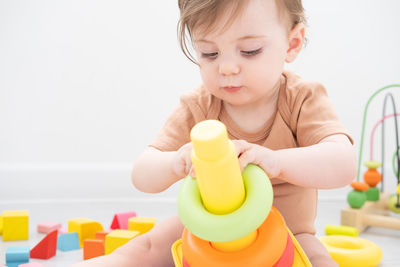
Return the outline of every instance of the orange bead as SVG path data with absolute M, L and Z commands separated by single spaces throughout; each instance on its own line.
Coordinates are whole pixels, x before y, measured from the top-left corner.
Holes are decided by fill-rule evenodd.
M 366 184 L 362 182 L 358 181 L 354 181 L 350 184 L 355 190 L 359 191 L 364 192 L 362 191 L 367 191 L 369 188 L 370 187 Z
M 382 175 L 375 169 L 368 169 L 364 174 L 364 176 L 363 177 L 365 182 L 371 187 L 375 187 L 382 179 Z

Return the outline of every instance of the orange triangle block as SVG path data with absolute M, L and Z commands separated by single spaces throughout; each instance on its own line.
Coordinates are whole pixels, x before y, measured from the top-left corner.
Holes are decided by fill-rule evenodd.
M 57 230 L 54 230 L 45 236 L 30 252 L 30 258 L 43 259 L 48 259 L 54 256 L 55 256 L 57 248 Z

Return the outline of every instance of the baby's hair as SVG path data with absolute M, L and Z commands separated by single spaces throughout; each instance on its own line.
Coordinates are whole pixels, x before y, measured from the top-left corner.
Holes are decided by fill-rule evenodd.
M 234 19 L 240 16 L 245 6 L 252 0 L 178 0 L 178 4 L 180 11 L 180 19 L 178 23 L 178 38 L 182 51 L 188 59 L 197 64 L 193 56 L 190 52 L 188 45 L 188 41 L 192 41 L 192 35 L 193 31 L 197 26 L 201 26 L 204 33 L 212 32 L 218 19 L 224 10 L 231 10 L 231 16 L 224 26 L 224 29 L 228 27 L 233 23 Z M 280 18 L 284 17 L 286 20 L 287 16 L 292 30 L 298 23 L 302 23 L 306 24 L 306 18 L 304 13 L 304 9 L 302 4 L 302 0 L 275 0 L 279 15 Z

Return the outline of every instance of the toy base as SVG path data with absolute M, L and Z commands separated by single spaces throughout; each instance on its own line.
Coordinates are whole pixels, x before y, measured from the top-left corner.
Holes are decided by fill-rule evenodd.
M 292 267 L 312 267 L 312 266 L 303 250 L 289 229 L 287 227 L 287 230 L 291 237 L 294 245 L 294 258 Z M 172 245 L 171 249 L 175 266 L 176 267 L 183 267 L 183 263 L 182 262 L 183 258 L 182 249 L 182 241 L 183 240 L 179 239 Z

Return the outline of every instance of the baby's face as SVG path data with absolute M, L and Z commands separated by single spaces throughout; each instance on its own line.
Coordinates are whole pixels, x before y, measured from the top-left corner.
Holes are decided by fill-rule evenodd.
M 201 27 L 193 32 L 194 45 L 204 86 L 214 95 L 231 105 L 252 105 L 261 101 L 265 103 L 271 97 L 272 91 L 276 86 L 283 70 L 284 63 L 287 58 L 287 52 L 289 48 L 289 37 L 287 23 L 281 21 L 274 0 L 252 0 L 241 15 L 237 17 L 229 27 L 221 31 L 227 19 L 225 15 L 217 22 L 217 28 L 210 33 L 202 34 Z

